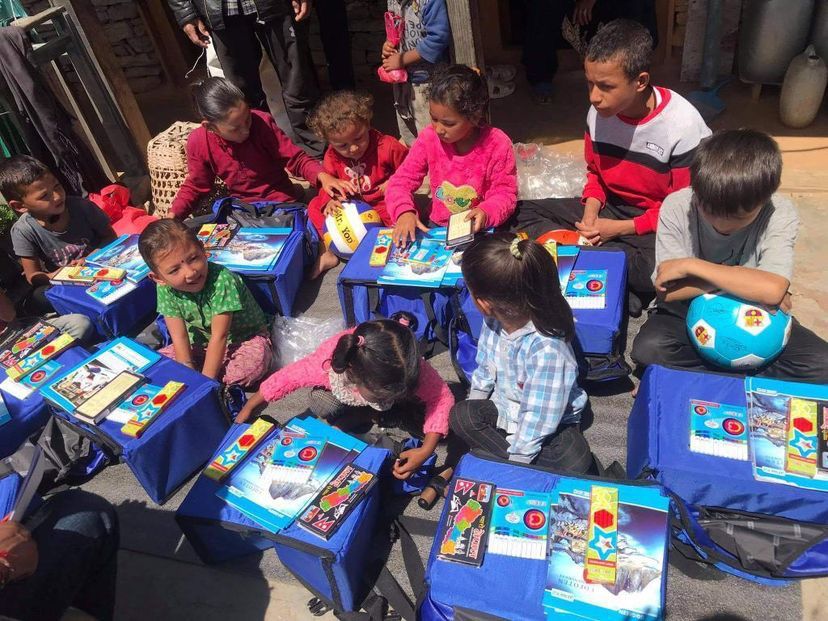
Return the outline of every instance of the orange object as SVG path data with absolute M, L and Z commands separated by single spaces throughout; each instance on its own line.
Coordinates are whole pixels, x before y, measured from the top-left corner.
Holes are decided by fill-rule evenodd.
M 556 230 L 549 231 L 537 237 L 537 241 L 542 245 L 548 241 L 552 240 L 561 245 L 587 245 L 583 237 L 576 231 L 561 229 Z

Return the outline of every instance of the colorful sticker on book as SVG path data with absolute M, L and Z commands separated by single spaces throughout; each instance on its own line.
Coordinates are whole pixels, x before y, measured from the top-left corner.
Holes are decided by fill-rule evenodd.
M 367 471 L 357 468 L 350 464 L 346 464 L 308 507 L 299 519 L 300 526 L 321 537 L 328 539 L 342 523 L 350 511 L 360 500 L 365 492 L 375 480 L 375 475 Z
M 817 402 L 793 397 L 790 401 L 787 425 L 787 439 L 785 457 L 785 471 L 813 478 L 816 474 L 817 462 Z
M 214 459 L 203 471 L 204 475 L 219 482 L 258 445 L 270 432 L 274 428 L 274 423 L 259 418 L 247 429 L 229 446 L 218 455 Z
M 147 428 L 182 391 L 186 387 L 182 382 L 170 381 L 161 388 L 154 396 L 143 403 L 140 408 L 130 420 L 121 428 L 121 432 L 130 437 L 139 437 L 145 432 Z
M 38 348 L 43 345 L 45 341 L 58 335 L 58 329 L 50 325 L 39 322 L 20 336 L 22 337 L 9 349 L 0 354 L 0 364 L 7 368 L 12 367 Z
M 392 244 L 392 237 L 393 229 L 387 228 L 383 228 L 378 231 L 376 240 L 369 259 L 369 266 L 374 267 L 382 267 L 386 265 Z
M 17 380 L 46 363 L 48 361 L 55 357 L 74 343 L 75 338 L 66 333 L 64 333 L 59 336 L 22 360 L 17 364 L 7 370 L 7 376 L 13 380 Z
M 493 507 L 487 552 L 508 556 L 543 560 L 546 556 L 548 526 L 549 494 L 497 488 Z
M 463 479 L 456 479 L 454 487 L 448 501 L 449 509 L 439 549 L 440 557 L 448 560 L 461 562 L 479 566 L 483 559 L 489 527 L 489 516 L 494 488 L 491 484 Z
M 697 453 L 745 461 L 749 459 L 748 442 L 747 413 L 745 408 L 741 407 L 698 400 L 690 400 L 690 450 Z
M 618 489 L 613 487 L 606 487 L 594 485 L 591 489 L 589 519 L 587 535 L 587 547 L 584 568 L 584 580 L 589 583 L 614 584 L 616 580 L 618 549 Z

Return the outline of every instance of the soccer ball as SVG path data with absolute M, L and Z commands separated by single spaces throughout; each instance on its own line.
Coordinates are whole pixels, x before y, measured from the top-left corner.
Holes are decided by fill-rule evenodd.
M 727 295 L 706 294 L 693 299 L 687 317 L 687 328 L 690 340 L 704 360 L 715 365 L 729 369 L 755 369 L 768 363 L 778 356 L 787 344 L 792 324 L 791 317 L 780 310 L 773 315 L 765 309 L 752 303 Z
M 375 209 L 363 201 L 342 202 L 343 208 L 333 215 L 326 217 L 323 229 L 323 238 L 326 246 L 341 258 L 349 258 L 357 248 L 369 228 L 378 227 L 383 225 L 379 215 Z

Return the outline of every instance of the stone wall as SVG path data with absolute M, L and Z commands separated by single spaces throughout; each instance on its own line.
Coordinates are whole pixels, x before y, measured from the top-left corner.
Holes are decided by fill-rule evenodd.
M 161 85 L 164 81 L 163 72 L 152 40 L 148 34 L 143 20 L 139 14 L 137 4 L 132 0 L 91 0 L 98 18 L 129 83 L 135 93 L 147 92 Z M 48 0 L 23 0 L 22 3 L 29 15 L 33 15 L 50 7 Z

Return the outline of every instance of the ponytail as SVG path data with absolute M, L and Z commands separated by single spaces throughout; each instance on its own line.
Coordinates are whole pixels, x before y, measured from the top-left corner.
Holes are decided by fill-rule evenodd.
M 473 296 L 487 301 L 499 316 L 516 321 L 526 321 L 531 320 L 537 330 L 546 336 L 557 337 L 570 341 L 574 334 L 574 321 L 571 309 L 561 293 L 556 265 L 551 255 L 539 244 L 533 240 L 521 239 L 510 233 L 498 233 L 478 239 L 463 254 L 461 265 L 464 279 Z
M 245 101 L 244 94 L 240 89 L 224 78 L 210 77 L 194 84 L 192 88 L 192 99 L 194 108 L 199 119 L 214 123 L 222 122 L 226 117 L 230 109 Z
M 394 402 L 412 397 L 417 389 L 419 378 L 420 358 L 415 337 L 410 329 L 397 321 L 385 320 L 363 322 L 352 333 L 343 335 L 339 340 L 332 355 L 330 363 L 333 371 L 340 374 L 344 373 L 349 381 L 368 390 L 374 398 L 382 402 Z

